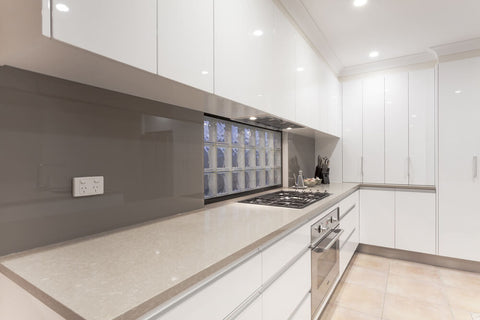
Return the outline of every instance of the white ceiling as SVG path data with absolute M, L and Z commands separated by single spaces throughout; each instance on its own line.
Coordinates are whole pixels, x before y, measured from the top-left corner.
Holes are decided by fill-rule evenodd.
M 353 7 L 353 0 L 300 0 L 315 23 L 321 36 L 326 40 L 328 46 L 344 67 L 362 64 L 414 54 L 423 53 L 431 47 L 480 37 L 480 0 L 369 0 L 364 7 Z M 371 50 L 377 50 L 380 54 L 375 60 L 367 56 Z

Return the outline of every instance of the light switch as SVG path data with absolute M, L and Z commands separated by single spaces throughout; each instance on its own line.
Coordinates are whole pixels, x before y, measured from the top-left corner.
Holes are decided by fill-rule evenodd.
M 73 178 L 73 197 L 77 197 L 90 196 L 104 194 L 104 176 L 93 176 L 91 177 L 77 177 Z

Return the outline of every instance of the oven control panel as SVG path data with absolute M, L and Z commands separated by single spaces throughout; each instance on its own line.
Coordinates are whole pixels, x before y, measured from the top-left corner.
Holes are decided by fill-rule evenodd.
M 314 223 L 311 227 L 311 242 L 312 244 L 318 241 L 323 238 L 333 229 L 337 228 L 339 224 L 339 208 L 337 207 L 326 215 Z

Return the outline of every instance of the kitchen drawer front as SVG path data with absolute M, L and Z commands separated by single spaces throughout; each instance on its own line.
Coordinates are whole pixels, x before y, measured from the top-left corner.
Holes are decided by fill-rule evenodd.
M 310 227 L 311 223 L 306 223 L 306 224 L 297 229 L 262 252 L 263 266 L 263 284 L 278 272 L 291 260 L 303 250 L 309 246 L 310 242 Z
M 359 243 L 359 231 L 357 227 L 345 236 L 348 237 L 341 244 L 339 257 L 340 261 L 340 275 L 342 275 L 347 267 L 350 261 L 354 254 Z
M 266 290 L 263 295 L 263 320 L 270 320 L 287 319 L 297 308 L 302 302 L 307 293 L 310 291 L 311 285 L 311 255 L 310 251 L 308 251 L 303 255 L 273 283 Z
M 309 293 L 304 299 L 293 315 L 288 319 L 290 320 L 307 320 L 311 318 L 311 294 Z
M 198 291 L 166 312 L 161 314 L 157 317 L 151 318 L 165 320 L 170 319 L 174 320 L 183 319 L 223 319 L 258 289 L 261 285 L 261 256 L 258 254 L 248 260 Z
M 245 309 L 237 316 L 233 316 L 235 320 L 262 320 L 262 296 L 259 296 Z M 229 318 L 226 319 L 230 319 L 230 316 Z
M 354 193 L 350 195 L 346 198 L 341 201 L 339 205 L 339 214 L 341 219 L 345 216 L 349 215 L 349 212 L 353 210 L 358 210 L 359 204 L 359 193 L 360 192 L 356 191 Z

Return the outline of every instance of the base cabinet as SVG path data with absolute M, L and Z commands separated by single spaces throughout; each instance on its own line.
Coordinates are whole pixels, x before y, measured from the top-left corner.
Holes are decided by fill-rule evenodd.
M 290 318 L 290 320 L 310 320 L 311 318 L 311 294 L 309 293 L 304 299 L 304 300 L 294 313 Z
M 394 227 L 395 221 L 394 212 L 395 208 L 394 191 L 384 190 L 362 189 L 360 192 L 360 242 L 366 244 L 390 248 L 394 248 Z
M 262 320 L 262 296 L 260 296 L 254 300 L 249 306 L 238 315 L 234 317 L 232 317 L 232 319 L 241 320 Z M 229 319 L 231 318 L 226 318 Z
M 339 254 L 340 276 L 343 274 L 355 252 L 359 242 L 359 192 L 357 191 L 342 201 L 339 206 L 340 214 L 340 228 L 344 231 L 340 238 L 340 250 Z

